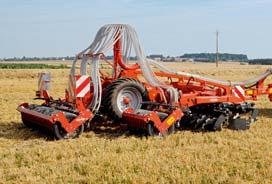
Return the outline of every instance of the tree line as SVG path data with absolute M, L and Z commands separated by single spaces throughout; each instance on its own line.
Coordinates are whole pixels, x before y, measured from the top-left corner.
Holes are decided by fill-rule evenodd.
M 260 65 L 258 64 L 265 65 L 272 65 L 272 59 L 251 59 L 253 60 L 249 60 L 248 63 L 254 65 Z
M 185 58 L 194 59 L 196 61 L 201 61 L 212 62 L 216 61 L 217 55 L 216 53 L 195 53 L 191 54 L 185 54 L 181 56 L 181 58 Z M 221 61 L 248 61 L 248 59 L 247 55 L 241 54 L 235 54 L 223 53 L 218 54 L 220 62 Z
M 161 54 L 157 55 L 150 55 L 147 57 L 152 58 L 161 58 L 162 62 L 164 60 L 169 60 L 173 59 L 173 61 L 184 61 L 187 59 L 191 59 L 195 61 L 204 62 L 215 62 L 216 60 L 216 53 L 189 53 L 181 56 L 173 57 L 168 56 L 166 57 Z M 246 63 L 257 65 L 257 64 L 264 65 L 272 65 L 272 58 L 262 59 L 253 59 L 249 60 L 246 54 L 236 54 L 222 53 L 220 54 L 219 55 L 219 60 L 222 61 L 247 62 Z M 18 57 L 6 58 L 0 59 L 0 61 L 45 61 L 60 60 L 64 60 L 68 61 L 70 60 L 74 60 L 75 58 L 74 56 L 58 57 L 28 57 L 22 56 L 24 57 Z M 114 56 L 107 56 L 107 59 L 112 60 Z M 129 59 L 133 60 L 136 60 L 136 57 L 132 57 Z
M 40 64 L 36 63 L 0 63 L 0 69 L 65 69 L 69 68 L 68 66 L 63 64 L 57 65 Z
M 45 61 L 60 60 L 74 60 L 75 58 L 74 56 L 58 57 L 28 57 L 25 56 L 21 57 L 17 57 L 7 58 L 3 58 L 2 61 Z

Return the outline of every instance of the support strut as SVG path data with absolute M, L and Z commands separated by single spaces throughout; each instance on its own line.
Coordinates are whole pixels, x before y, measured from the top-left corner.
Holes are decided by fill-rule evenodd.
M 121 38 L 119 38 L 114 45 L 114 68 L 113 66 L 114 70 L 114 77 L 112 78 L 116 79 L 118 76 L 118 63 L 120 67 L 125 70 L 134 70 L 139 69 L 139 65 L 137 63 L 130 66 L 129 66 L 125 63 L 124 63 L 122 55 L 122 42 Z

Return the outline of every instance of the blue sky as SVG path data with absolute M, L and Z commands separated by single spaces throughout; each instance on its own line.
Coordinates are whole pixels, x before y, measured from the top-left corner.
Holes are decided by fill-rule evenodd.
M 146 54 L 182 55 L 184 53 L 215 52 L 215 32 L 218 28 L 220 32 L 220 49 L 222 52 L 247 54 L 251 58 L 272 58 L 272 0 L 76 0 L 0 0 L 0 58 L 6 57 L 39 56 L 71 56 L 88 46 L 93 39 L 97 30 L 103 25 L 109 23 L 127 23 L 132 25 L 136 30 Z

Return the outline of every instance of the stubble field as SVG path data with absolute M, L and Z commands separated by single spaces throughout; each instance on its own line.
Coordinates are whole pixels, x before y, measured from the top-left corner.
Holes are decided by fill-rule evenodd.
M 20 114 L 15 110 L 20 102 L 39 102 L 32 100 L 37 86 L 37 73 L 43 71 L 36 69 L 1 69 L 0 75 L 0 183 L 272 183 L 272 104 L 266 96 L 259 99 L 257 106 L 260 111 L 258 121 L 251 126 L 249 131 L 237 132 L 225 129 L 221 132 L 195 133 L 188 131 L 179 131 L 166 138 L 149 138 L 130 135 L 124 130 L 115 130 L 107 128 L 83 133 L 79 139 L 59 141 L 54 141 L 39 132 L 28 129 L 21 123 Z M 169 68 L 196 73 L 227 80 L 241 80 L 256 76 L 266 70 L 267 66 L 256 66 L 233 64 L 221 64 L 218 69 L 212 64 L 172 63 L 168 63 Z M 56 97 L 63 97 L 67 81 L 68 69 L 51 69 L 52 83 L 51 96 Z M 268 82 L 272 83 L 272 78 Z

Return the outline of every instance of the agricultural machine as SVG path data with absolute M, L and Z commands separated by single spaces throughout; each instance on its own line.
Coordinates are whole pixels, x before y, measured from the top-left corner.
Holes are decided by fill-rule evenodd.
M 39 73 L 38 89 L 36 97 L 45 101 L 40 105 L 24 103 L 17 108 L 21 113 L 23 123 L 29 127 L 43 127 L 52 131 L 57 139 L 75 138 L 79 136 L 87 126 L 92 126 L 92 122 L 105 117 L 112 120 L 116 123 L 124 123 L 130 132 L 145 132 L 151 136 L 172 134 L 176 128 L 183 129 L 191 129 L 197 131 L 218 131 L 225 127 L 235 130 L 246 130 L 256 119 L 258 112 L 254 107 L 254 103 L 259 95 L 267 95 L 272 101 L 272 85 L 264 85 L 265 79 L 271 74 L 272 70 L 268 70 L 256 78 L 240 82 L 223 81 L 183 72 L 176 72 L 168 69 L 159 62 L 146 58 L 139 43 L 135 30 L 129 25 L 114 24 L 102 26 L 91 45 L 77 55 L 72 65 L 68 80 L 68 86 L 65 92 L 65 99 L 54 99 L 49 93 L 50 73 Z M 109 62 L 104 55 L 113 49 L 113 59 Z M 105 69 L 101 67 L 101 63 L 107 64 L 110 68 Z M 132 60 L 131 54 L 134 54 L 136 59 Z

